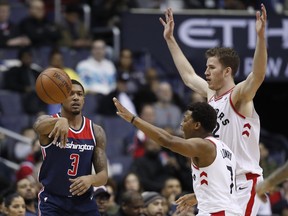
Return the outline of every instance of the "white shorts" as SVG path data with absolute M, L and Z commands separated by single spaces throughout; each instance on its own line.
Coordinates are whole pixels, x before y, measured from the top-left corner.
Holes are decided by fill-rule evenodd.
M 256 216 L 259 210 L 261 202 L 260 198 L 258 197 L 256 193 L 255 188 L 257 184 L 258 183 L 263 180 L 263 176 L 256 174 L 249 173 L 245 174 L 236 176 L 236 188 L 237 190 L 236 199 L 241 209 L 243 210 L 242 215 L 245 216 Z

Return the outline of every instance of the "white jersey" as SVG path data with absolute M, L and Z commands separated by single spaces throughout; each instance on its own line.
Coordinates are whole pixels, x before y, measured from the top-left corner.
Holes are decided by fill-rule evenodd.
M 199 213 L 196 215 L 210 215 L 213 213 L 219 213 L 224 211 L 226 215 L 231 215 L 235 216 L 240 214 L 241 211 L 235 197 L 236 192 L 235 185 L 235 177 L 236 161 L 235 157 L 233 153 L 226 144 L 219 140 L 213 137 L 207 137 L 206 139 L 216 146 L 216 157 L 212 164 L 206 167 L 197 167 L 192 163 L 192 171 L 193 187 L 198 203 L 197 208 L 199 209 Z
M 260 156 L 259 144 L 260 130 L 260 120 L 258 115 L 255 109 L 253 109 L 252 117 L 246 117 L 237 112 L 231 101 L 231 94 L 233 90 L 232 88 L 231 90 L 216 99 L 215 95 L 207 102 L 217 111 L 217 123 L 216 127 L 213 132 L 214 136 L 223 140 L 235 154 L 237 163 L 236 171 L 236 175 L 247 173 L 252 173 L 262 175 L 262 169 L 259 164 Z

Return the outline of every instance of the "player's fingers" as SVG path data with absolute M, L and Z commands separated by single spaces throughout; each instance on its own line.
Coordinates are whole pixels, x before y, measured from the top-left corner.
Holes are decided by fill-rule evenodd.
M 266 8 L 264 4 L 261 4 L 261 5 L 262 14 L 264 19 L 265 21 L 267 17 L 267 13 Z
M 159 20 L 164 27 L 165 25 L 166 24 L 164 20 L 160 17 Z
M 48 138 L 52 138 L 56 130 L 56 128 L 53 128 L 53 129 L 48 136 Z
M 65 148 L 66 144 L 65 134 L 61 133 L 60 137 L 61 147 L 61 148 Z
M 54 138 L 52 142 L 54 144 L 56 144 L 59 137 L 59 133 L 58 130 L 54 136 Z

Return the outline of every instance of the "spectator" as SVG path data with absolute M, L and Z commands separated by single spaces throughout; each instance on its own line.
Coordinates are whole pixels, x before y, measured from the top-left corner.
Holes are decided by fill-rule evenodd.
M 142 197 L 140 193 L 135 191 L 125 191 L 121 196 L 120 207 L 119 212 L 114 216 L 140 216 L 143 214 L 144 202 Z
M 146 135 L 140 130 L 136 130 L 135 137 L 134 135 L 134 140 L 133 144 L 129 147 L 129 151 L 132 152 L 133 158 L 135 159 L 143 156 L 145 152 L 145 150 L 144 146 L 147 139 Z M 144 104 L 141 109 L 140 112 L 139 116 L 146 121 L 152 124 L 154 124 L 155 120 L 155 111 L 153 106 L 149 104 Z
M 277 169 L 277 163 L 272 159 L 270 155 L 269 150 L 262 141 L 261 143 L 260 141 L 259 145 L 260 151 L 260 165 L 263 170 L 263 176 L 264 178 L 268 177 L 271 173 Z
M 25 207 L 25 203 L 24 199 L 20 195 L 16 193 L 11 193 L 13 194 L 8 194 L 8 195 L 4 197 L 4 215 L 7 216 L 16 216 L 14 215 L 21 216 L 25 216 L 26 211 Z
M 108 178 L 108 180 L 106 184 L 106 187 L 107 191 L 110 195 L 109 201 L 108 202 L 108 206 L 107 213 L 111 215 L 115 215 L 119 210 L 120 207 L 119 206 L 117 202 L 116 203 L 116 198 L 118 195 L 117 183 L 114 179 L 110 178 Z
M 6 71 L 4 75 L 4 88 L 13 91 L 17 91 L 23 95 L 23 106 L 25 111 L 29 114 L 38 114 L 38 113 L 46 110 L 46 104 L 40 100 L 36 94 L 35 87 L 35 83 L 37 78 L 42 70 L 41 67 L 33 63 L 32 49 L 26 47 L 19 50 L 18 57 L 20 61 L 20 66 L 15 66 Z
M 162 151 L 161 146 L 156 143 L 151 139 L 147 139 L 145 143 L 145 153 L 143 157 L 138 158 L 133 161 L 131 167 L 131 171 L 135 172 L 140 178 L 141 183 L 144 191 L 153 191 L 160 192 L 162 188 L 165 181 L 172 176 L 177 176 L 179 168 L 176 163 L 170 163 L 173 159 L 168 155 L 166 151 Z
M 64 65 L 63 56 L 60 50 L 56 49 L 54 49 L 50 51 L 49 62 L 50 63 L 49 67 L 54 67 L 59 68 L 66 72 L 70 78 L 81 82 L 80 79 L 79 75 L 71 68 L 67 67 Z M 61 107 L 61 105 L 59 104 L 49 104 L 47 107 L 47 113 L 50 114 L 56 113 L 60 111 Z
M 111 92 L 116 89 L 116 69 L 114 63 L 110 60 L 106 58 L 106 45 L 105 41 L 101 39 L 98 39 L 93 42 L 91 52 L 92 56 L 85 60 L 80 61 L 76 66 L 76 70 L 80 77 L 85 87 L 87 93 L 95 93 L 104 95 L 108 95 Z
M 151 191 L 146 191 L 142 193 L 142 195 L 144 202 L 145 209 L 144 210 L 146 216 L 152 216 L 159 215 L 164 216 L 164 199 L 166 199 L 159 194 L 159 193 Z
M 122 186 L 122 193 L 126 191 L 132 190 L 141 193 L 143 192 L 143 187 L 142 187 L 140 179 L 138 175 L 134 172 L 129 172 L 124 176 Z
M 132 98 L 135 93 L 140 88 L 145 84 L 145 81 L 144 72 L 136 70 L 135 68 L 133 54 L 131 50 L 129 49 L 122 49 L 120 53 L 120 57 L 119 60 L 116 65 L 117 73 L 128 73 L 130 78 L 127 84 L 127 91 L 128 95 Z
M 60 31 L 58 27 L 47 19 L 45 13 L 45 6 L 43 1 L 41 0 L 33 0 L 29 1 L 29 16 L 23 19 L 20 23 L 20 29 L 21 33 L 25 35 L 31 40 L 32 46 L 37 46 L 35 47 L 44 46 L 50 46 L 57 45 L 57 44 L 61 37 Z
M 27 46 L 31 43 L 28 37 L 20 35 L 18 26 L 11 22 L 10 19 L 10 5 L 7 0 L 1 0 L 0 3 L 0 47 L 6 47 L 23 46 Z
M 35 184 L 31 180 L 27 178 L 23 178 L 16 183 L 16 190 L 19 195 L 23 197 L 25 202 L 26 208 L 26 215 L 24 216 L 36 216 L 37 214 L 38 209 L 37 204 L 37 197 L 36 188 Z
M 102 115 L 109 116 L 116 116 L 116 109 L 113 103 L 113 97 L 118 97 L 121 102 L 121 103 L 125 104 L 125 105 L 129 111 L 135 114 L 136 114 L 136 109 L 132 101 L 128 95 L 127 92 L 127 82 L 128 82 L 130 78 L 128 73 L 124 73 L 122 74 L 117 74 L 117 76 L 116 89 L 109 93 L 109 94 L 102 97 L 99 103 L 98 113 Z
M 110 196 L 111 196 L 108 192 L 105 186 L 102 186 L 94 188 L 94 197 L 95 197 L 98 208 L 100 215 L 101 216 L 109 216 L 108 212 L 108 204 Z
M 139 113 L 141 108 L 144 105 L 142 104 L 153 103 L 157 101 L 156 93 L 158 88 L 159 83 L 159 79 L 157 70 L 154 68 L 148 68 L 145 73 L 145 84 L 135 93 L 133 97 L 133 101 L 135 105 L 137 113 Z
M 60 43 L 61 46 L 65 46 L 73 48 L 83 48 L 90 47 L 92 42 L 91 40 L 91 36 L 89 30 L 85 26 L 81 18 L 82 12 L 82 10 L 78 4 L 72 4 L 66 6 L 64 14 L 64 18 L 62 22 L 61 28 L 61 32 L 62 36 Z
M 182 113 L 180 108 L 173 103 L 172 98 L 173 92 L 171 86 L 168 82 L 163 82 L 159 84 L 156 95 L 157 95 L 157 99 L 158 99 L 156 103 L 154 103 L 155 115 L 155 125 L 164 129 L 172 134 L 178 134 L 179 125 L 181 121 L 182 117 Z

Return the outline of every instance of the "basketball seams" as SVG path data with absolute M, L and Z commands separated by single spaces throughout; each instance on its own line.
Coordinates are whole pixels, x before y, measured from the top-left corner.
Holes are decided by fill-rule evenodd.
M 71 80 L 69 76 L 66 72 L 61 69 L 57 68 L 47 68 L 39 75 L 36 81 L 36 92 L 39 98 L 43 100 L 45 103 L 50 104 L 60 103 L 64 101 L 65 99 L 69 97 L 72 86 L 72 84 Z
M 47 92 L 45 88 L 44 87 L 43 83 L 42 76 L 44 76 L 44 74 L 41 74 L 43 75 L 39 75 L 41 76 L 40 79 L 41 86 L 43 90 L 44 93 L 45 91 L 46 96 L 54 102 L 57 103 L 59 102 L 56 101 L 51 97 L 50 96 Z M 46 75 L 45 76 L 49 77 L 48 78 L 50 77 Z

